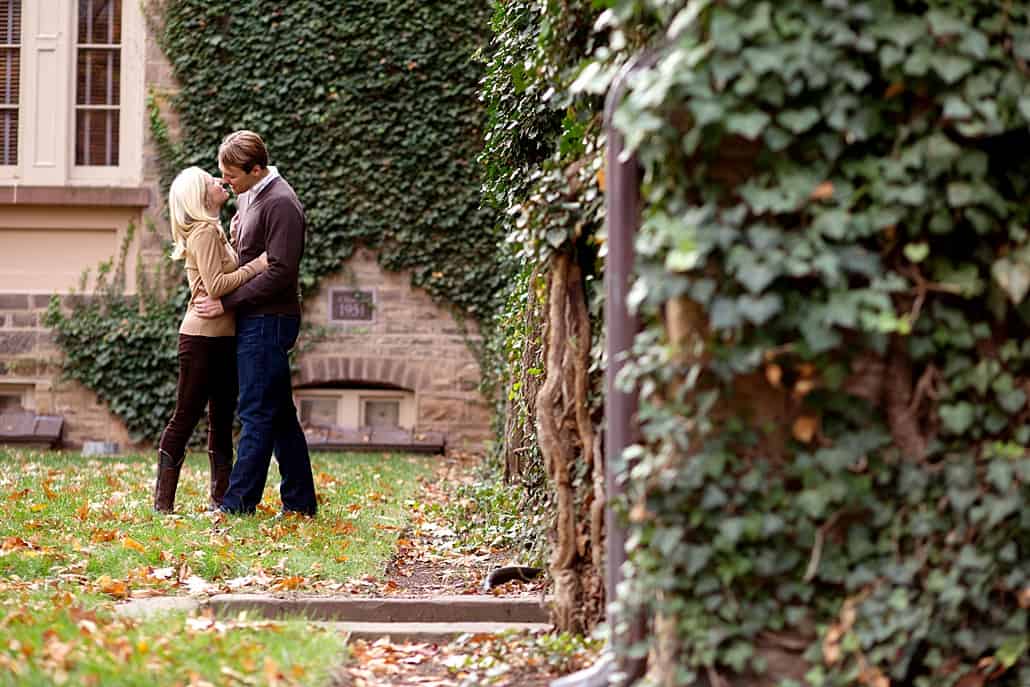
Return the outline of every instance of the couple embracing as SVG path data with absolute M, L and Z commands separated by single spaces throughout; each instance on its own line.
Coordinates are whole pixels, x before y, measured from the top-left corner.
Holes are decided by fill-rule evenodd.
M 252 514 L 261 500 L 273 451 L 282 477 L 280 488 L 283 512 L 314 516 L 317 508 L 307 444 L 293 403 L 288 355 L 299 333 L 298 271 L 305 240 L 305 213 L 293 189 L 268 162 L 268 153 L 262 138 L 252 131 L 236 131 L 225 138 L 218 149 L 221 180 L 194 166 L 180 173 L 170 187 L 168 198 L 174 259 L 184 259 L 191 297 L 179 331 L 179 374 L 175 412 L 160 438 L 154 509 L 171 513 L 189 439 L 207 406 L 209 423 L 210 507 L 227 513 Z M 219 214 L 229 195 L 223 184 L 228 184 L 238 196 L 237 211 L 231 222 L 232 245 L 220 227 Z M 242 430 L 234 465 L 232 431 L 238 399 Z

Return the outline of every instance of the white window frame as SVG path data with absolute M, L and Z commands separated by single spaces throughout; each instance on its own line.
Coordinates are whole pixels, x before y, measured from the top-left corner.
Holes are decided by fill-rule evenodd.
M 11 382 L 5 381 L 0 383 L 0 396 L 11 398 L 18 397 L 20 406 L 26 411 L 35 412 L 37 407 L 35 398 L 36 384 L 33 382 L 24 381 L 20 382 Z
M 20 147 L 20 132 L 24 127 L 22 106 L 24 101 L 24 86 L 20 84 L 18 99 L 18 131 L 15 136 L 15 145 L 19 147 L 17 156 L 19 163 L 21 162 Z M 0 165 L 0 179 L 12 177 L 17 173 L 18 165 Z M 19 37 L 17 42 L 9 44 L 4 44 L 5 47 L 9 45 L 18 45 L 21 56 L 19 62 L 22 66 L 19 76 L 19 83 L 24 68 L 22 63 L 24 62 L 24 46 L 23 39 Z M 24 35 L 25 6 L 32 0 L 22 0 L 22 10 L 21 23 L 23 35 Z
M 0 167 L 0 184 L 35 186 L 94 186 L 137 187 L 142 184 L 143 166 L 146 24 L 139 0 L 122 0 L 119 147 L 119 165 L 100 167 L 75 165 L 75 124 L 77 17 L 78 0 L 22 0 L 21 76 L 18 166 Z
M 305 399 L 331 399 L 337 401 L 337 415 L 336 422 L 338 426 L 348 427 L 356 423 L 357 427 L 361 427 L 366 418 L 365 402 L 370 401 L 397 401 L 399 405 L 398 421 L 401 428 L 408 429 L 414 428 L 417 416 L 417 397 L 414 392 L 360 388 L 346 389 L 302 388 L 294 390 L 294 401 L 299 420 L 301 401 Z

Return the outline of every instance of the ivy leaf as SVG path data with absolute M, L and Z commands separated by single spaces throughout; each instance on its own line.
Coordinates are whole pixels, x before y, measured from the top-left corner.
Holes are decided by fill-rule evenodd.
M 729 116 L 726 120 L 726 127 L 728 131 L 740 135 L 749 140 L 755 140 L 769 123 L 771 119 L 769 115 L 760 111 L 754 111 L 746 114 L 734 114 Z
M 925 35 L 925 23 L 914 17 L 910 16 L 900 17 L 892 16 L 887 18 L 876 27 L 877 33 L 901 47 L 907 47 Z
M 1024 96 L 1019 99 L 1018 103 L 1018 107 L 1020 112 L 1023 116 L 1025 120 L 1030 121 L 1030 96 Z
M 1013 304 L 1018 305 L 1023 301 L 1030 289 L 1030 264 L 1022 260 L 1014 260 L 1009 257 L 1004 257 L 997 260 L 992 264 L 991 271 L 992 277 L 1010 299 Z
M 931 32 L 938 37 L 944 37 L 963 34 L 969 30 L 968 24 L 960 19 L 944 11 L 935 9 L 927 13 L 926 18 L 930 26 Z
M 755 294 L 761 293 L 777 276 L 777 272 L 767 264 L 754 262 L 740 271 L 736 276 L 737 280 L 747 288 L 750 293 Z
M 551 228 L 546 233 L 546 238 L 547 242 L 552 248 L 557 249 L 568 239 L 568 231 L 564 228 Z
M 998 404 L 1010 415 L 1015 414 L 1021 410 L 1026 405 L 1026 393 L 1021 389 L 1014 389 L 1007 392 L 1001 393 L 997 395 Z
M 800 134 L 806 132 L 819 121 L 821 117 L 817 109 L 813 107 L 808 107 L 800 110 L 789 110 L 781 112 L 777 115 L 777 119 L 780 124 L 794 134 Z
M 966 432 L 973 424 L 975 417 L 974 407 L 969 402 L 961 402 L 954 404 L 942 404 L 938 410 L 941 419 L 945 430 L 952 434 L 960 435 Z
M 929 245 L 925 242 L 907 244 L 904 249 L 904 253 L 907 259 L 914 263 L 922 262 L 929 255 Z
M 767 294 L 760 298 L 745 295 L 737 299 L 737 308 L 742 315 L 753 324 L 762 325 L 782 310 L 782 299 L 779 294 Z
M 973 61 L 965 57 L 949 55 L 938 55 L 931 63 L 934 69 L 947 83 L 952 84 L 956 82 L 965 76 L 972 70 L 974 65 Z
M 1025 633 L 1007 638 L 999 647 L 995 653 L 995 657 L 1002 665 L 1006 669 L 1013 667 L 1026 652 L 1030 643 L 1030 639 Z

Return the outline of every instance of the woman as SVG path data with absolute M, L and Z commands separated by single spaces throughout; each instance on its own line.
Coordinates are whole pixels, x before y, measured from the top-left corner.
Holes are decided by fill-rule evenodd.
M 175 494 L 188 442 L 207 404 L 209 421 L 208 448 L 210 468 L 210 507 L 217 509 L 226 490 L 233 461 L 232 429 L 238 390 L 235 355 L 235 322 L 231 311 L 216 318 L 203 319 L 195 313 L 194 302 L 203 294 L 217 299 L 267 269 L 266 254 L 241 267 L 219 224 L 219 212 L 229 195 L 220 182 L 198 167 L 190 167 L 179 174 L 170 186 L 168 203 L 173 244 L 172 259 L 184 259 L 191 296 L 187 311 L 180 327 L 178 348 L 179 370 L 176 409 L 160 440 L 157 478 L 154 495 L 154 510 L 166 513 L 173 512 Z

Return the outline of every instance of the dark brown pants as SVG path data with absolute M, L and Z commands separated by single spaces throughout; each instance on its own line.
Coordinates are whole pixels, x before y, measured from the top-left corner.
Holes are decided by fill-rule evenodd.
M 191 436 L 207 405 L 209 423 L 208 450 L 231 458 L 233 451 L 232 429 L 238 394 L 235 337 L 208 337 L 179 334 L 179 370 L 176 407 L 172 418 L 162 434 L 159 447 L 175 460 L 182 457 Z

